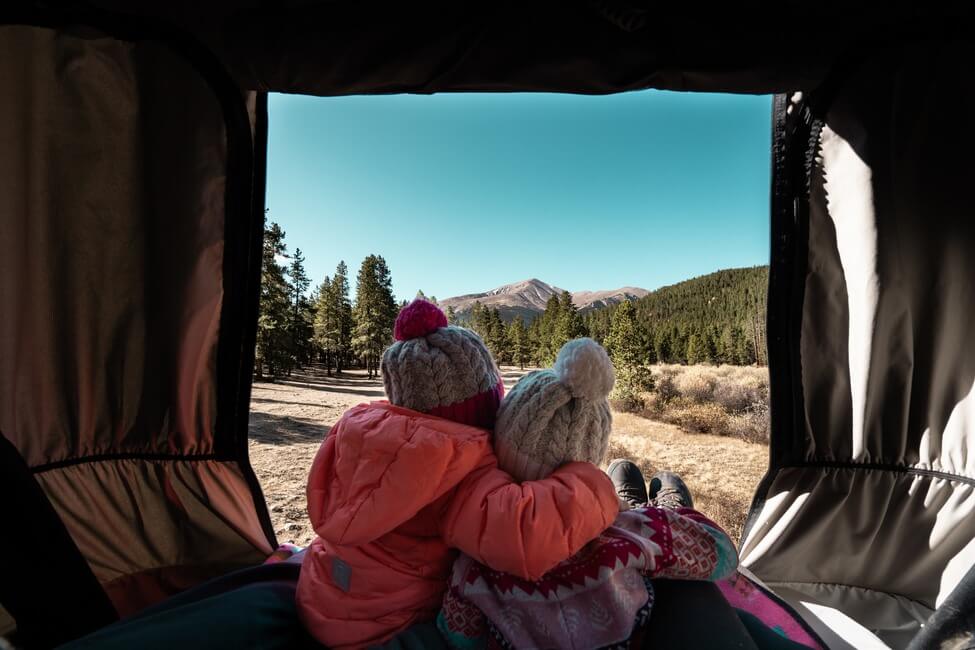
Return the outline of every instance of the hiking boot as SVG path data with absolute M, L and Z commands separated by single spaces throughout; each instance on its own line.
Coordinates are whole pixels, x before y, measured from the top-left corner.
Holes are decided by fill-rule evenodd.
M 651 503 L 658 507 L 674 510 L 681 508 L 693 508 L 693 503 L 690 492 L 686 485 L 676 473 L 663 471 L 655 474 L 649 484 L 649 494 Z
M 607 473 L 613 483 L 619 498 L 633 507 L 640 507 L 646 505 L 648 501 L 648 496 L 644 477 L 638 466 L 626 459 L 615 459 L 608 466 Z

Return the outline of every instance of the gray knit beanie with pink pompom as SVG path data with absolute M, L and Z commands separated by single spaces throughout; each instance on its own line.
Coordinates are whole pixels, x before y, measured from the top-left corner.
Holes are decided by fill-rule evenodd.
M 604 348 L 590 338 L 579 338 L 566 343 L 559 352 L 553 369 L 530 372 L 520 380 L 502 402 L 495 427 L 495 451 L 501 468 L 519 481 L 538 480 L 546 477 L 561 465 L 570 461 L 582 461 L 600 464 L 606 455 L 612 422 L 608 396 L 615 382 L 613 366 Z
M 504 394 L 504 386 L 495 361 L 479 336 L 471 330 L 449 325 L 446 317 L 436 305 L 418 298 L 401 310 L 394 324 L 395 342 L 385 350 L 381 360 L 381 372 L 387 397 L 392 404 L 465 424 L 487 429 L 493 428 L 499 405 Z

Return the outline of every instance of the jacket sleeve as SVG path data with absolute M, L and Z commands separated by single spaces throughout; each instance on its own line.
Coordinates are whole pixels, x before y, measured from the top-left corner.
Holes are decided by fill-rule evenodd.
M 564 465 L 546 479 L 519 484 L 497 466 L 492 454 L 491 463 L 474 471 L 460 483 L 442 518 L 442 535 L 448 545 L 457 548 L 494 570 L 513 574 L 525 579 L 536 580 L 560 562 L 568 558 L 601 533 L 613 522 L 619 510 L 619 502 L 610 479 L 594 465 L 575 462 Z
M 738 557 L 736 547 L 728 535 L 716 524 L 697 511 L 687 508 L 681 508 L 675 511 L 659 508 L 645 508 L 640 511 L 647 515 L 654 533 L 652 539 L 661 541 L 661 554 L 653 560 L 649 575 L 655 578 L 671 578 L 715 581 L 728 577 L 737 569 Z

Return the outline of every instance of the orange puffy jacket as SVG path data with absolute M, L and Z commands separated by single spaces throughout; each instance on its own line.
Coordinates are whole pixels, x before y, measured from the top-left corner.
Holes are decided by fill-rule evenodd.
M 309 516 L 318 536 L 306 552 L 297 591 L 298 612 L 309 631 L 321 642 L 332 648 L 360 647 L 383 643 L 416 622 L 433 619 L 440 606 L 457 548 L 496 570 L 535 580 L 580 549 L 611 524 L 618 513 L 618 500 L 609 477 L 588 463 L 569 463 L 545 480 L 517 484 L 497 466 L 488 431 L 380 402 L 350 408 L 326 437 L 311 468 L 307 490 Z

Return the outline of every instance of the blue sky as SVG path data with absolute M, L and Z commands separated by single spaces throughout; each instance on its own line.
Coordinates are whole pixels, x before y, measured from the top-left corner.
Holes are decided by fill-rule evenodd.
M 449 94 L 323 98 L 271 95 L 267 202 L 270 218 L 284 227 L 289 251 L 300 247 L 315 285 L 344 258 L 353 281 L 362 259 L 371 252 L 383 255 L 391 268 L 397 299 L 410 298 L 418 291 L 444 298 L 534 277 L 571 291 L 607 289 L 628 285 L 652 289 L 722 268 L 767 264 L 771 101 L 769 97 L 643 91 L 610 96 L 543 94 Z

